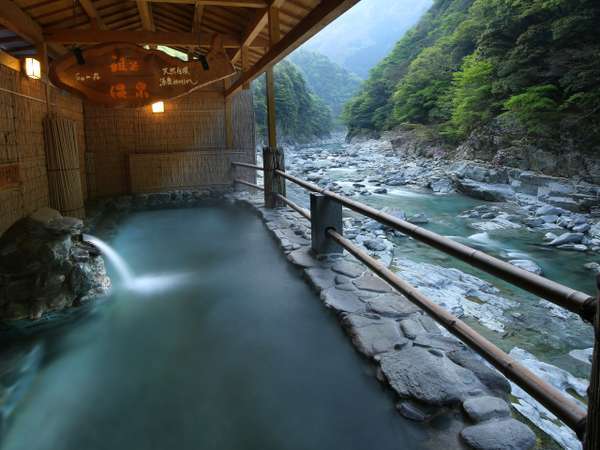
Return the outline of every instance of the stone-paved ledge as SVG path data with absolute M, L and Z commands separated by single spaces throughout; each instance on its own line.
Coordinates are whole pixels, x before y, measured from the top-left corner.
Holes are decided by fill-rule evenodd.
M 249 207 L 257 213 L 271 232 L 289 261 L 303 271 L 304 276 L 319 295 L 326 307 L 335 311 L 357 350 L 378 365 L 378 378 L 389 385 L 399 396 L 398 411 L 408 419 L 425 422 L 449 410 L 462 411 L 465 425 L 460 434 L 463 442 L 473 449 L 530 449 L 536 445 L 536 436 L 525 424 L 511 417 L 511 409 L 507 401 L 511 388 L 508 380 L 457 339 L 447 334 L 429 317 L 402 295 L 397 293 L 385 282 L 377 277 L 350 255 L 318 259 L 310 251 L 310 225 L 307 220 L 289 208 L 265 210 L 262 195 L 254 195 L 247 192 L 237 192 L 228 196 L 231 202 Z

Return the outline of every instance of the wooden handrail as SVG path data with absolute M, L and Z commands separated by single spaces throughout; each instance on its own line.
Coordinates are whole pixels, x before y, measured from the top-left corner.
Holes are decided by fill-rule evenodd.
M 327 190 L 281 171 L 277 169 L 277 174 L 311 191 L 325 195 L 353 210 L 412 237 L 417 240 L 459 259 L 471 265 L 556 304 L 577 314 L 588 323 L 592 322 L 595 316 L 596 303 L 594 297 L 543 277 L 529 272 L 477 250 L 395 217 L 343 196 Z
M 239 162 L 232 162 L 231 164 L 234 166 L 249 168 L 261 171 L 264 171 L 264 168 L 260 166 L 254 164 Z
M 239 179 L 234 179 L 234 183 L 237 183 L 245 185 L 253 188 L 259 190 L 264 191 L 264 187 Z

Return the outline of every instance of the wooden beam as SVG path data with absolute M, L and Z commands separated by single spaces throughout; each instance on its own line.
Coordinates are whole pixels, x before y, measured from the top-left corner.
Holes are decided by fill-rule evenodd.
M 0 51 L 0 64 L 1 64 L 9 68 L 18 72 L 21 70 L 21 64 L 19 59 L 14 57 L 11 55 L 1 50 Z
M 192 32 L 196 32 L 200 31 L 204 13 L 204 9 L 205 7 L 203 4 L 198 1 L 196 1 L 194 15 L 192 25 Z
M 270 49 L 280 40 L 281 36 L 280 22 L 279 7 L 272 5 L 268 8 L 269 39 Z
M 265 8 L 269 5 L 266 0 L 247 0 L 243 1 L 239 0 L 197 0 L 197 3 L 208 6 L 210 5 L 213 6 L 233 7 L 254 8 Z
M 251 81 L 281 60 L 317 33 L 327 25 L 346 11 L 360 1 L 358 0 L 322 0 L 320 4 L 314 9 L 299 23 L 293 28 L 278 42 L 255 64 L 234 83 L 226 92 L 226 96 L 230 96 L 242 89 L 243 85 Z
M 252 8 L 265 8 L 269 5 L 266 0 L 145 0 L 151 2 L 163 3 L 184 4 L 199 4 L 203 6 L 216 6 L 229 7 Z
M 249 49 L 247 46 L 243 46 L 241 50 L 241 55 L 242 68 L 242 72 L 245 72 L 249 70 L 250 66 L 250 62 Z M 250 88 L 250 83 L 246 83 L 243 85 L 243 89 L 246 90 Z
M 144 44 L 170 45 L 193 46 L 210 47 L 212 42 L 213 33 L 203 32 L 169 32 L 157 31 L 153 32 L 147 31 L 124 31 L 112 30 L 108 31 L 98 30 L 75 30 L 65 29 L 63 30 L 56 30 L 45 33 L 46 42 L 53 43 L 70 43 L 87 44 L 111 42 L 120 42 Z M 241 46 L 240 37 L 229 35 L 221 35 L 223 42 L 225 48 L 237 48 Z M 265 42 L 258 42 L 257 45 L 265 46 Z
M 272 66 L 266 70 L 266 89 L 267 119 L 268 143 L 271 152 L 274 152 L 277 148 L 276 121 L 276 105 L 275 82 L 274 70 Z M 268 9 L 268 16 L 269 34 L 270 48 L 273 48 L 280 39 L 280 35 L 279 8 L 271 4 Z M 249 85 L 249 82 L 244 83 Z
M 79 0 L 80 5 L 90 19 L 92 23 L 92 28 L 96 27 L 103 30 L 107 28 L 94 5 L 91 0 Z
M 258 36 L 268 23 L 268 8 L 257 10 L 253 18 L 249 23 L 242 38 L 242 46 L 250 46 Z M 285 0 L 272 0 L 270 6 L 279 8 L 283 4 Z M 241 58 L 241 47 L 231 59 L 234 64 L 237 61 Z
M 226 136 L 226 149 L 233 149 L 233 126 L 232 103 L 232 99 L 230 98 L 224 97 L 224 116 Z M 227 78 L 223 80 L 224 82 L 224 86 L 225 90 L 229 88 L 231 83 L 229 78 Z
M 137 0 L 137 6 L 140 18 L 142 24 L 142 28 L 147 31 L 152 31 L 152 32 L 156 31 L 152 13 L 151 6 L 147 1 L 143 0 Z
M 32 44 L 41 44 L 44 40 L 43 31 L 39 24 L 20 8 L 12 0 L 0 0 L 0 25 L 12 31 Z M 53 45 L 49 48 L 55 53 L 60 54 L 66 53 L 67 50 L 61 45 Z

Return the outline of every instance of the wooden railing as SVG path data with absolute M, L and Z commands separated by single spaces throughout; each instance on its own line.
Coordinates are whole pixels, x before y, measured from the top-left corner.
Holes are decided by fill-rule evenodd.
M 592 324 L 595 330 L 595 338 L 590 385 L 588 392 L 588 408 L 587 412 L 575 401 L 539 377 L 448 311 L 436 304 L 408 283 L 343 236 L 343 231 L 331 228 L 326 229 L 327 236 L 345 249 L 412 302 L 422 309 L 447 330 L 470 347 L 554 414 L 575 432 L 582 441 L 585 450 L 600 450 L 600 296 L 596 298 L 540 276 L 526 271 L 506 262 L 405 221 L 286 173 L 281 166 L 268 168 L 242 163 L 233 163 L 234 167 L 243 167 L 265 171 L 265 179 L 270 181 L 263 187 L 237 179 L 234 181 L 250 187 L 265 190 L 265 198 L 276 198 L 278 205 L 287 205 L 310 221 L 314 230 L 315 221 L 310 212 L 291 201 L 276 188 L 286 179 L 309 191 L 326 197 L 341 205 L 370 218 L 454 257 L 579 315 L 584 322 Z

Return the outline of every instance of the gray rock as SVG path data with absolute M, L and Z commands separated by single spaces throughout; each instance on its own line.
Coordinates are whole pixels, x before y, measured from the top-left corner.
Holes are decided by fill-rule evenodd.
M 360 352 L 369 357 L 385 352 L 402 348 L 409 343 L 400 333 L 396 322 L 390 319 L 378 317 L 370 317 L 354 314 L 344 314 L 343 319 L 343 323 L 348 332 L 351 336 L 354 344 Z
M 312 286 L 318 291 L 332 287 L 335 285 L 335 273 L 327 268 L 314 267 L 312 268 L 305 269 L 305 273 Z
M 471 351 L 463 349 L 448 352 L 447 357 L 457 364 L 469 370 L 489 389 L 496 394 L 504 398 L 511 392 L 511 386 L 508 380 L 498 371 L 490 367 L 479 357 Z
M 334 263 L 332 267 L 333 271 L 351 278 L 357 278 L 365 272 L 365 268 L 357 264 L 346 261 L 339 261 Z
M 447 352 L 460 350 L 465 348 L 465 345 L 455 338 L 441 335 L 438 329 L 438 333 L 421 333 L 415 336 L 414 341 L 414 345 L 426 348 L 439 350 L 445 353 Z
M 385 194 L 389 191 L 385 188 L 378 188 L 373 191 L 376 194 Z
M 360 313 L 364 313 L 366 309 L 365 303 L 353 292 L 342 290 L 337 287 L 327 289 L 322 291 L 320 295 L 326 306 L 340 312 Z
M 433 180 L 430 183 L 430 187 L 433 192 L 440 193 L 449 193 L 454 192 L 454 189 L 452 181 L 446 178 L 443 179 Z
M 385 282 L 376 276 L 369 272 L 367 272 L 360 277 L 352 281 L 357 288 L 362 290 L 380 293 L 385 293 L 392 292 L 392 288 Z
M 534 262 L 530 260 L 520 259 L 516 259 L 514 260 L 510 260 L 509 263 L 515 266 L 527 271 L 535 274 L 542 275 L 544 270 Z
M 412 401 L 408 400 L 406 401 L 402 401 L 397 404 L 396 407 L 400 414 L 406 418 L 418 422 L 424 422 L 430 419 L 433 415 L 422 406 L 417 404 Z
M 554 206 L 549 205 L 545 205 L 540 207 L 534 212 L 538 216 L 560 216 L 565 211 L 561 209 Z
M 573 233 L 567 232 L 559 236 L 550 242 L 548 245 L 553 246 L 557 246 L 567 244 L 577 244 L 581 243 L 584 237 L 583 233 Z
M 497 397 L 485 396 L 465 400 L 463 403 L 463 408 L 470 419 L 476 422 L 480 422 L 495 418 L 498 418 L 510 416 L 510 407 L 507 402 Z
M 591 226 L 591 225 L 587 223 L 582 223 L 584 224 L 575 225 L 572 229 L 573 232 L 578 233 L 584 233 L 590 230 Z
M 499 202 L 507 201 L 513 199 L 515 195 L 511 188 L 507 185 L 501 184 L 490 184 L 464 179 L 457 183 L 458 185 L 458 189 L 466 195 L 486 201 Z
M 389 293 L 391 294 L 384 294 L 373 299 L 367 302 L 367 309 L 371 312 L 384 316 L 392 318 L 402 318 L 418 312 L 419 308 L 398 294 Z
M 478 450 L 527 450 L 533 448 L 536 442 L 535 434 L 524 424 L 514 419 L 509 418 L 501 420 L 494 420 L 467 427 L 461 431 L 461 436 L 469 447 Z
M 400 327 L 404 335 L 409 339 L 414 339 L 421 334 L 426 333 L 425 329 L 419 320 L 415 317 L 416 318 L 408 318 L 400 321 Z
M 316 267 L 320 262 L 315 258 L 314 258 L 310 252 L 310 249 L 306 248 L 302 248 L 289 253 L 288 258 L 293 264 L 306 268 Z
M 426 224 L 430 222 L 429 218 L 427 218 L 425 214 L 421 213 L 420 213 L 408 217 L 406 220 L 411 223 L 414 224 Z
M 436 356 L 427 349 L 421 347 L 407 346 L 401 350 L 380 354 L 381 370 L 393 389 L 403 398 L 412 398 L 428 404 L 441 406 L 448 405 L 454 405 L 469 397 L 475 392 L 481 392 L 485 388 L 472 372 L 457 365 L 444 355 Z
M 600 264 L 595 262 L 592 262 L 584 264 L 584 268 L 585 268 L 596 273 L 600 273 Z
M 387 248 L 385 244 L 382 240 L 378 239 L 368 239 L 364 241 L 364 246 L 368 249 L 372 251 L 383 251 Z

